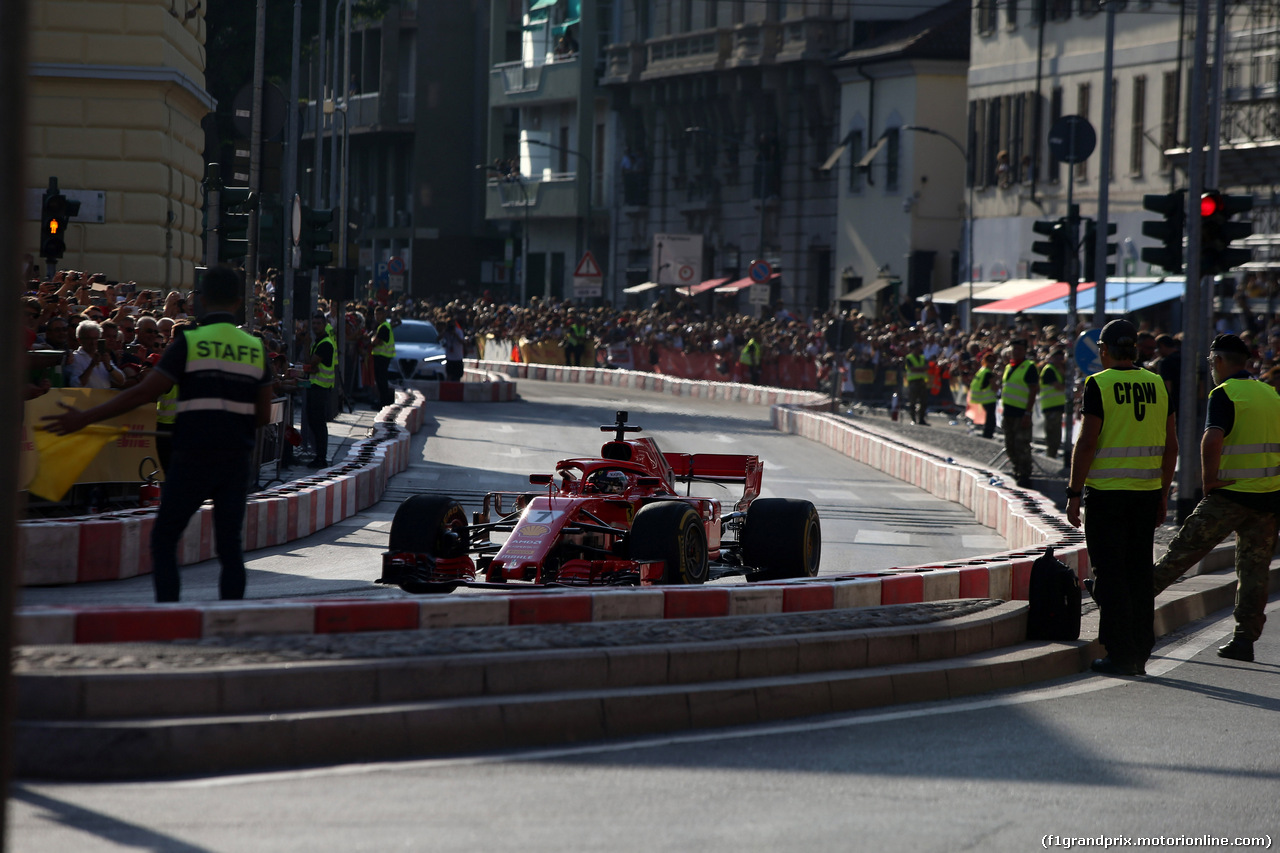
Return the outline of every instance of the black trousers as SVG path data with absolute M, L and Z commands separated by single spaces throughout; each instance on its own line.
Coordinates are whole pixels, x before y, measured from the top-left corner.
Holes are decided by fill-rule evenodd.
M 151 535 L 151 551 L 156 602 L 178 602 L 180 593 L 177 548 L 187 524 L 205 500 L 212 499 L 214 507 L 214 526 L 216 551 L 221 567 L 219 589 L 221 599 L 243 599 L 246 577 L 242 546 L 242 532 L 249 486 L 249 477 L 252 455 L 251 450 L 213 450 L 200 452 L 174 451 L 162 490 L 161 501 Z
M 982 437 L 988 439 L 993 438 L 995 429 L 997 422 L 997 402 L 993 402 L 983 404 L 985 414 Z
M 306 391 L 305 423 L 308 431 L 312 435 L 316 462 L 326 462 L 328 450 L 328 403 L 332 390 L 312 384 Z
M 1101 490 L 1086 487 L 1083 498 L 1085 513 L 1084 523 L 1088 555 L 1095 577 L 1093 594 L 1100 611 L 1099 639 L 1113 660 L 1123 664 L 1144 664 L 1149 657 L 1155 641 L 1153 622 L 1154 603 L 1153 546 L 1160 491 Z
M 374 372 L 379 404 L 384 407 L 394 404 L 394 393 L 390 390 L 389 377 L 389 366 L 391 359 L 383 356 L 373 355 Z

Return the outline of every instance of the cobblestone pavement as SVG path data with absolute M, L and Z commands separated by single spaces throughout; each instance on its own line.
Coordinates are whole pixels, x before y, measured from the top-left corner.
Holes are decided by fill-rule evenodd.
M 977 599 L 786 614 L 671 620 L 648 620 L 521 626 L 508 626 L 318 635 L 284 635 L 150 643 L 20 647 L 13 655 L 16 673 L 121 669 L 151 671 L 368 658 L 378 659 L 501 652 L 663 645 L 697 642 L 744 640 L 876 628 L 922 625 L 982 612 L 1004 602 Z

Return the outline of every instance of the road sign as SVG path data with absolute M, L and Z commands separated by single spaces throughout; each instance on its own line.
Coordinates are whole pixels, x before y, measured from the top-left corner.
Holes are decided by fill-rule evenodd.
M 1077 365 L 1085 376 L 1092 375 L 1103 370 L 1099 355 L 1099 342 L 1101 329 L 1090 329 L 1081 335 L 1077 340 L 1074 351 L 1074 357 Z
M 1066 115 L 1059 118 L 1051 126 L 1048 139 L 1048 146 L 1051 154 L 1059 161 L 1072 164 L 1083 162 L 1092 154 L 1096 145 L 1096 131 L 1085 117 L 1077 115 Z
M 405 276 L 402 274 L 392 274 L 388 276 L 388 288 L 393 292 L 403 292 L 405 285 Z
M 753 260 L 748 270 L 748 276 L 754 283 L 759 284 L 768 282 L 773 273 L 771 265 L 766 260 Z
M 678 265 L 676 275 L 678 282 L 681 286 L 686 286 L 695 283 L 696 271 L 692 265 L 686 264 Z
M 388 265 L 384 262 L 380 262 L 374 265 L 375 280 L 379 286 L 386 287 L 389 279 Z
M 391 256 L 387 262 L 387 270 L 389 275 L 403 275 L 406 268 L 404 260 L 397 256 Z
M 703 239 L 701 234 L 656 233 L 652 239 L 652 262 L 654 273 L 653 280 L 662 285 L 686 286 L 702 281 Z
M 766 306 L 771 304 L 771 287 L 769 283 L 758 283 L 752 285 L 748 288 L 749 294 L 749 304 L 753 306 Z
M 576 278 L 602 278 L 602 272 L 597 262 L 592 253 L 588 250 L 584 254 L 575 269 L 573 275 Z

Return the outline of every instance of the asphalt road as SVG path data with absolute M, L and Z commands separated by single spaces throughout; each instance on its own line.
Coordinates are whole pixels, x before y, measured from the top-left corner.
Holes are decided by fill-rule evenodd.
M 531 752 L 160 783 L 81 785 L 17 784 L 11 802 L 11 851 L 316 851 L 701 851 L 1025 851 L 1045 848 L 1046 836 L 1136 839 L 1143 836 L 1277 837 L 1280 769 L 1276 715 L 1280 704 L 1280 636 L 1273 628 L 1256 647 L 1260 663 L 1242 664 L 1217 659 L 1213 649 L 1230 632 L 1230 619 L 1219 617 L 1161 646 L 1144 679 L 1115 679 L 1082 674 L 1030 690 L 734 730 L 706 730 L 644 740 Z M 1136 849 L 1226 850 L 1227 844 L 1147 845 Z
M 764 461 L 763 496 L 809 499 L 818 507 L 823 531 L 822 575 L 833 575 L 949 560 L 1006 549 L 1006 540 L 976 522 L 967 511 L 802 438 L 779 433 L 770 426 L 768 407 L 674 397 L 652 392 L 520 380 L 518 402 L 485 404 L 430 403 L 426 423 L 414 440 L 411 468 L 392 479 L 384 500 L 360 514 L 303 540 L 248 554 L 248 597 L 344 596 L 395 597 L 404 593 L 375 585 L 394 510 L 404 498 L 423 491 L 449 494 L 474 510 L 487 490 L 528 491 L 530 473 L 551 473 L 560 459 L 596 455 L 607 436 L 598 428 L 614 420 L 615 411 L 623 410 L 668 452 L 714 452 L 756 454 Z M 119 581 L 22 591 L 23 604 L 145 603 L 153 599 L 149 576 Z M 209 561 L 183 569 L 183 600 L 216 599 L 218 563 Z M 700 483 L 694 492 L 733 503 L 741 490 Z

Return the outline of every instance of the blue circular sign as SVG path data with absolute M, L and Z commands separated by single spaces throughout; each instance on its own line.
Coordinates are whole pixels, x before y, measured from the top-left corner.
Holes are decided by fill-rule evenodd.
M 1076 343 L 1074 350 L 1074 357 L 1077 365 L 1085 376 L 1092 375 L 1103 370 L 1099 355 L 1099 342 L 1101 330 L 1095 328 L 1082 333 Z
M 387 262 L 387 270 L 390 275 L 402 275 L 405 271 L 405 264 L 402 258 L 395 256 L 391 256 Z
M 754 283 L 764 283 L 768 281 L 772 274 L 772 269 L 770 264 L 764 260 L 756 260 L 751 263 L 748 272 L 748 276 Z

